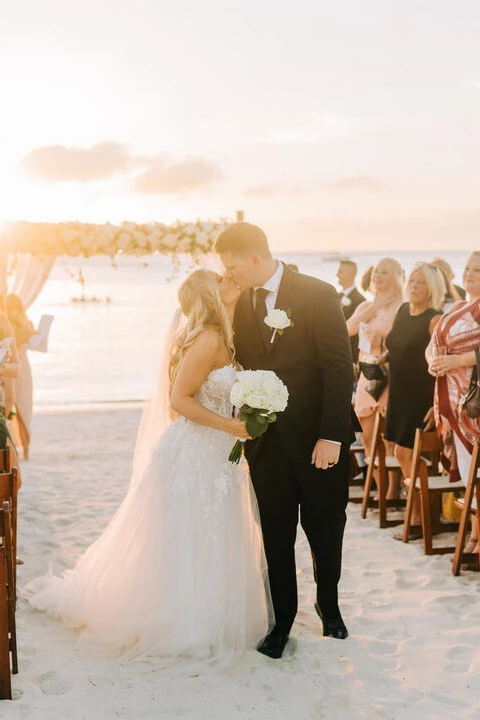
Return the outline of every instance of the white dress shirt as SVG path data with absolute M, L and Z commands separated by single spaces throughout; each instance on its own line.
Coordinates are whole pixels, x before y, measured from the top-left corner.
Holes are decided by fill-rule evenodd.
M 345 289 L 342 289 L 341 293 L 344 297 L 349 295 L 355 288 L 355 284 Z
M 268 291 L 268 294 L 265 299 L 267 313 L 271 312 L 275 307 L 276 302 L 281 281 L 283 276 L 284 268 L 283 263 L 277 260 L 277 267 L 273 275 L 262 286 L 254 287 L 254 292 L 261 287 Z

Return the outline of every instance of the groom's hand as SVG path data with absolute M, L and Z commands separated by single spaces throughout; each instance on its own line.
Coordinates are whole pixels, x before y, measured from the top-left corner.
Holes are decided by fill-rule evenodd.
M 317 469 L 329 469 L 333 467 L 337 464 L 339 457 L 341 446 L 340 444 L 326 440 L 319 439 L 316 443 L 312 455 L 312 464 L 314 464 Z

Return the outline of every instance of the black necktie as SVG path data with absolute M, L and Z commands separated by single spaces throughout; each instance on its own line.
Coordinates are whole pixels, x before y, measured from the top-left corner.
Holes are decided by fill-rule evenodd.
M 266 298 L 269 293 L 269 291 L 264 288 L 258 288 L 255 292 L 255 315 L 261 338 L 265 346 L 267 346 L 272 334 L 273 330 L 267 326 L 264 321 L 267 314 L 266 302 Z

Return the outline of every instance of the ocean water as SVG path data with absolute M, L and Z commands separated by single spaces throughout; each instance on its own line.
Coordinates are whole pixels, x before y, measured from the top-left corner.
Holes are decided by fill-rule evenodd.
M 136 403 L 152 396 L 164 336 L 176 304 L 177 287 L 188 272 L 188 263 L 184 261 L 175 278 L 171 261 L 163 256 L 143 259 L 124 258 L 115 269 L 107 258 L 97 257 L 82 261 L 58 259 L 41 294 L 29 311 L 29 315 L 35 323 L 43 312 L 54 315 L 49 341 L 49 353 L 30 352 L 34 384 L 34 404 L 37 409 L 57 407 L 104 405 L 110 403 Z M 297 263 L 300 271 L 320 278 L 337 286 L 336 275 L 339 260 L 336 256 L 317 253 L 291 254 L 279 254 L 281 260 Z M 416 262 L 431 259 L 432 253 L 397 253 L 392 253 L 402 264 L 407 274 Z M 359 265 L 359 278 L 365 269 L 380 259 L 381 255 L 376 253 L 354 253 L 349 255 Z M 460 283 L 467 252 L 443 254 L 456 272 L 456 281 Z M 84 290 L 75 278 L 80 270 L 85 278 Z M 83 292 L 88 301 L 75 301 Z

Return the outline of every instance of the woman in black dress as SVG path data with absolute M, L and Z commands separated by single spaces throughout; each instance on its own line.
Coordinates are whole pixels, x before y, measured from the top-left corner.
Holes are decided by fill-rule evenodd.
M 390 376 L 389 395 L 387 409 L 385 438 L 395 443 L 395 454 L 405 477 L 409 476 L 416 428 L 429 429 L 433 424 L 433 399 L 435 380 L 428 372 L 425 350 L 429 342 L 433 330 L 441 315 L 440 309 L 445 291 L 444 283 L 438 269 L 427 263 L 419 263 L 413 269 L 406 283 L 406 294 L 408 301 L 401 305 L 397 313 L 391 330 L 386 339 L 387 355 L 385 359 L 389 364 Z

